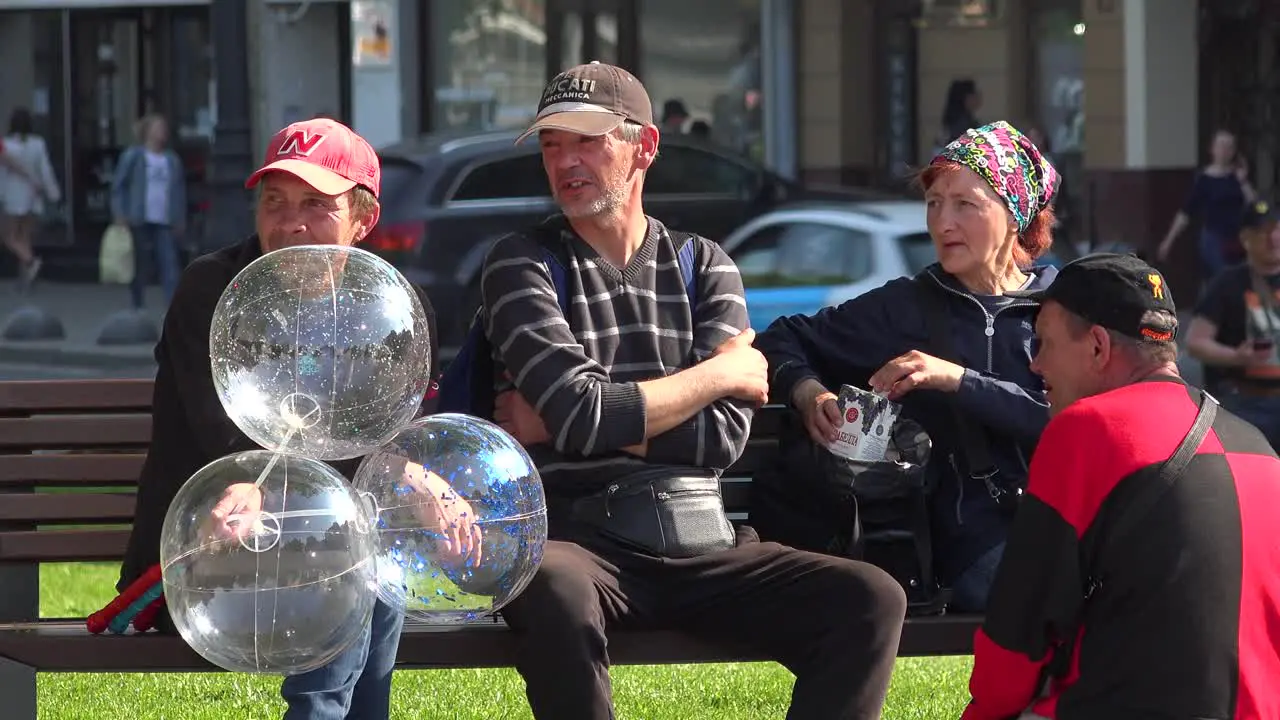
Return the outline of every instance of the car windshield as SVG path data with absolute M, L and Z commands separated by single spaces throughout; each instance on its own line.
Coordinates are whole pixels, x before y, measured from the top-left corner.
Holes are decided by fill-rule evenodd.
M 936 252 L 929 234 L 925 232 L 902 235 L 897 239 L 909 271 L 913 275 L 919 272 L 936 261 Z

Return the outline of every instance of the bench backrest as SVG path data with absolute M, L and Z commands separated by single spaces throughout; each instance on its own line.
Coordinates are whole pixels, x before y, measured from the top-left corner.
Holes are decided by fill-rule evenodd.
M 150 437 L 152 384 L 151 380 L 0 381 L 0 565 L 69 561 L 117 561 L 122 559 L 133 518 L 136 487 Z M 750 475 L 773 456 L 785 409 L 768 406 L 756 415 L 750 441 L 742 459 L 725 473 L 721 482 L 727 509 L 734 520 L 746 519 L 750 504 Z
M 87 560 L 113 560 L 122 557 L 134 511 L 134 492 L 150 436 L 151 380 L 75 380 L 61 381 L 0 382 L 0 563 Z

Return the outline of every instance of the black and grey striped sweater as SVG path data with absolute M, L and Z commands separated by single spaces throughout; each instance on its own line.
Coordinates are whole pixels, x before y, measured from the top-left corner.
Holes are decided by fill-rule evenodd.
M 528 448 L 541 474 L 549 502 L 602 489 L 642 463 L 724 469 L 739 457 L 747 441 L 752 413 L 750 406 L 728 398 L 717 401 L 672 430 L 650 439 L 645 460 L 619 450 L 645 441 L 645 403 L 637 383 L 670 375 L 706 359 L 717 347 L 749 325 L 742 283 L 736 266 L 716 243 L 694 235 L 697 306 L 692 314 L 672 237 L 661 223 L 651 217 L 643 245 L 624 269 L 615 268 L 561 221 L 556 255 L 564 265 L 569 317 L 562 314 L 543 248 L 557 241 L 557 232 L 516 234 L 500 239 L 488 254 L 481 277 L 487 335 L 494 350 L 496 390 L 516 388 L 539 413 L 554 443 Z

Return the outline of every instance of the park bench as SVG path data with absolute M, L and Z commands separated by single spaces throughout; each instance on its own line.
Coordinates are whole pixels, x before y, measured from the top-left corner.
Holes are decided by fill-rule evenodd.
M 41 618 L 39 614 L 39 565 L 46 562 L 121 561 L 134 511 L 134 493 L 150 436 L 152 380 L 0 381 L 0 694 L 9 720 L 33 720 L 36 716 L 36 672 L 146 672 L 219 670 L 192 651 L 181 638 L 156 635 L 90 635 L 82 618 Z M 515 645 L 500 620 L 458 628 L 407 626 L 399 647 L 398 668 L 508 667 L 513 665 Z M 610 636 L 610 657 L 616 665 L 751 661 L 764 659 L 746 648 L 712 646 L 672 632 L 620 632 Z M 908 618 L 898 653 L 903 656 L 969 655 L 979 617 L 943 616 Z M 751 473 L 773 454 L 785 409 L 770 407 L 757 415 L 747 453 L 723 478 L 722 486 L 727 507 L 735 519 L 748 519 Z M 80 492 L 48 492 L 54 488 L 77 488 Z

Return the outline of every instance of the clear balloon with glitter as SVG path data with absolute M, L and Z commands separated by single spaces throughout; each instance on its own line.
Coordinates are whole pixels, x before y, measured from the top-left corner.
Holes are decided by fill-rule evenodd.
M 441 414 L 420 418 L 362 461 L 354 480 L 355 489 L 363 496 L 380 540 L 377 562 L 378 595 L 390 605 L 404 608 L 408 621 L 430 624 L 461 624 L 480 620 L 500 609 L 523 590 L 539 567 L 547 534 L 546 503 L 540 476 L 528 454 L 512 436 L 490 422 L 462 414 Z
M 292 675 L 322 667 L 357 641 L 369 624 L 375 602 L 377 538 L 360 497 L 337 471 L 319 460 L 259 450 L 229 454 L 202 467 L 180 489 L 168 509 L 161 532 L 160 551 L 164 599 L 176 628 L 191 648 L 214 665 L 230 671 Z
M 213 384 L 230 419 L 252 440 L 264 448 L 324 460 L 356 458 L 384 444 L 416 415 L 429 383 L 430 349 L 427 319 L 416 291 L 393 266 L 370 252 L 347 246 L 318 245 L 283 248 L 262 256 L 240 271 L 223 293 L 215 309 L 209 336 Z

